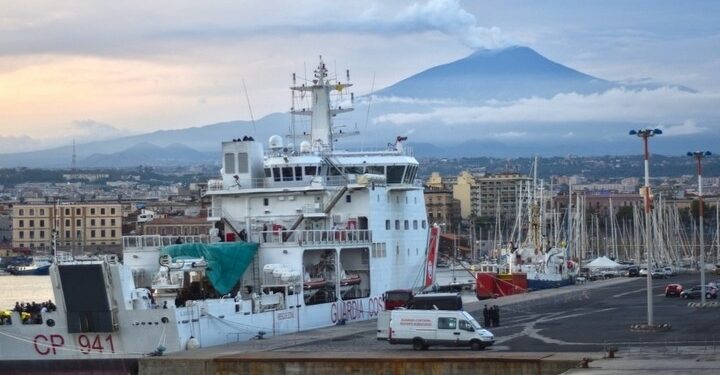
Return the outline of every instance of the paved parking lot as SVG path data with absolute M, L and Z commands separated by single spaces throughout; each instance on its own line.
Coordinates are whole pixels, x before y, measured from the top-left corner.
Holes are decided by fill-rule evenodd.
M 645 278 L 637 278 L 591 288 L 577 287 L 562 288 L 562 293 L 552 293 L 542 298 L 526 301 L 520 298 L 506 301 L 502 299 L 483 301 L 471 308 L 482 308 L 483 304 L 501 304 L 501 326 L 490 328 L 496 337 L 496 344 L 487 350 L 498 352 L 592 352 L 601 351 L 607 346 L 617 346 L 621 351 L 634 350 L 650 350 L 661 347 L 671 347 L 677 350 L 714 350 L 715 344 L 720 354 L 720 331 L 714 328 L 720 326 L 720 308 L 689 308 L 686 301 L 676 297 L 664 297 L 664 286 L 668 283 L 679 283 L 689 287 L 699 284 L 699 275 L 682 275 L 664 279 L 653 280 L 655 323 L 671 323 L 670 331 L 649 333 L 631 332 L 630 325 L 646 322 L 646 305 Z M 341 352 L 364 351 L 400 351 L 413 350 L 407 345 L 393 345 L 376 340 L 374 322 L 364 322 L 354 327 L 352 333 L 295 345 L 278 347 L 274 350 L 293 351 L 336 351 Z M 482 311 L 473 311 L 473 315 L 482 324 Z M 456 349 L 432 348 L 430 350 L 454 350 Z M 714 275 L 708 275 L 708 280 L 714 280 Z
M 638 348 L 657 346 L 690 347 L 720 344 L 720 332 L 716 329 L 720 324 L 720 308 L 689 308 L 687 301 L 676 297 L 665 298 L 664 287 L 667 283 L 680 283 L 686 288 L 699 284 L 699 275 L 683 275 L 664 279 L 653 280 L 654 319 L 656 324 L 669 323 L 671 327 L 670 331 L 645 333 L 629 331 L 630 325 L 647 321 L 645 278 L 637 278 L 626 283 L 593 289 L 581 294 L 575 294 L 566 300 L 551 297 L 540 301 L 514 304 L 504 308 L 504 319 L 499 327 L 491 329 L 498 336 L 497 346 L 492 350 L 513 351 L 591 351 L 600 350 L 609 345 L 621 348 L 634 347 Z M 707 280 L 715 280 L 710 274 Z

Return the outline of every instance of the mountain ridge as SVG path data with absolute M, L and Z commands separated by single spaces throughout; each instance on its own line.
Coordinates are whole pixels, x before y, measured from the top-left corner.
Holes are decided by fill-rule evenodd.
M 509 101 L 532 97 L 551 97 L 561 93 L 575 92 L 579 94 L 600 93 L 613 88 L 621 87 L 635 89 L 659 87 L 651 83 L 629 84 L 610 81 L 587 74 L 551 60 L 529 47 L 516 46 L 495 50 L 477 50 L 463 58 L 423 70 L 374 93 L 378 97 L 406 97 L 418 99 L 399 103 L 387 100 L 374 103 L 367 96 L 342 122 L 348 124 L 369 123 L 369 112 L 378 118 L 385 114 L 426 113 L 434 110 L 434 99 L 447 99 L 465 106 L 484 105 L 491 101 Z M 138 162 L 142 153 L 147 151 L 148 164 L 205 162 L 210 155 L 219 156 L 221 141 L 250 135 L 262 142 L 274 134 L 286 134 L 291 121 L 288 113 L 272 113 L 253 122 L 236 120 L 179 129 L 162 130 L 76 145 L 78 166 L 119 166 L 133 160 Z M 445 127 L 432 124 L 410 124 L 406 126 L 375 124 L 366 140 L 383 144 L 382 140 L 392 140 L 398 135 L 411 135 L 411 143 L 416 144 L 419 154 L 439 156 L 443 153 L 451 156 L 504 155 L 513 154 L 570 152 L 575 153 L 606 151 L 610 147 L 616 147 L 617 152 L 632 152 L 634 144 L 628 138 L 617 142 L 595 137 L 567 140 L 545 136 L 545 140 L 493 140 L 488 129 L 493 127 L 501 132 L 519 123 L 509 123 L 463 124 Z M 73 150 L 71 144 L 44 150 L 0 155 L 0 167 L 20 166 L 61 168 L 70 166 Z M 558 124 L 566 127 L 585 126 L 600 127 L 613 134 L 626 134 L 626 129 L 655 125 L 650 124 L 606 123 L 596 124 L 590 119 L 583 122 Z M 673 153 L 678 146 L 660 140 L 659 145 L 670 145 Z M 147 146 L 133 149 L 137 144 L 151 144 L 157 148 Z M 542 135 L 545 130 L 538 128 L 536 132 Z M 346 141 L 341 141 L 337 146 L 344 146 Z M 181 155 L 183 147 L 188 157 Z M 531 126 L 527 132 L 534 133 Z

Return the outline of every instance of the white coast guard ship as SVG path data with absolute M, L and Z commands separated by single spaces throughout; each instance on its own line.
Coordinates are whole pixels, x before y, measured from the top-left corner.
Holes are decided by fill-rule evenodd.
M 428 231 L 422 187 L 414 182 L 419 163 L 410 155 L 400 136 L 383 151 L 341 151 L 333 148 L 337 138 L 344 135 L 333 124 L 334 115 L 351 110 L 352 95 L 345 94 L 351 83 L 330 77 L 322 58 L 311 80 L 303 84 L 293 83 L 294 102 L 292 112 L 296 116 L 307 116 L 309 129 L 285 142 L 281 136 L 272 136 L 266 145 L 249 137 L 223 142 L 221 178 L 209 181 L 207 193 L 213 205 L 208 219 L 216 225 L 208 236 L 141 236 L 124 238 L 123 263 L 114 257 L 57 261 L 50 272 L 57 311 L 42 312 L 35 324 L 20 324 L 21 316 L 12 312 L 11 324 L 0 325 L 0 359 L 5 360 L 32 360 L 129 358 L 182 351 L 327 326 L 350 321 L 374 318 L 385 307 L 381 296 L 388 290 L 423 285 Z

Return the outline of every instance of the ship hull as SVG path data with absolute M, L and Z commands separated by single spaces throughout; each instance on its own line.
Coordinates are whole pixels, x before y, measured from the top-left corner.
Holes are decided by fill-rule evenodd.
M 39 360 L 0 360 L 0 373 L 7 375 L 44 374 L 76 374 L 80 373 L 104 375 L 117 375 L 138 374 L 138 358 L 114 358 L 112 359 L 71 359 L 47 361 Z
M 574 278 L 570 277 L 565 278 L 561 279 L 544 279 L 540 277 L 533 279 L 527 279 L 528 290 L 539 290 L 546 289 L 555 288 L 572 285 L 574 284 Z
M 44 276 L 49 275 L 49 267 L 51 266 L 47 265 L 49 266 L 44 266 L 36 268 L 19 270 L 15 269 L 13 269 L 9 270 L 10 274 L 18 276 L 28 275 L 39 276 Z
M 528 289 L 528 281 L 525 273 L 512 273 L 514 274 L 504 273 L 480 272 L 476 274 L 476 294 L 479 300 L 500 297 L 509 295 L 525 293 Z

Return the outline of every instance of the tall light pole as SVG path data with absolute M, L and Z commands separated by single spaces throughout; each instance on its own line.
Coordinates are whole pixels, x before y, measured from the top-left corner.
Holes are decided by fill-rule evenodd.
M 638 130 L 630 130 L 629 135 L 635 135 L 643 139 L 644 149 L 644 167 L 645 181 L 643 190 L 645 214 L 645 238 L 647 269 L 646 281 L 647 295 L 647 326 L 654 326 L 653 315 L 652 268 L 651 246 L 650 241 L 651 221 L 650 214 L 651 210 L 650 197 L 649 168 L 649 158 L 648 139 L 653 136 L 662 134 L 661 129 L 642 129 Z
M 697 163 L 698 187 L 699 218 L 700 254 L 700 264 L 701 286 L 701 302 L 704 304 L 706 300 L 705 264 L 704 232 L 704 206 L 702 188 L 702 159 L 707 156 L 711 156 L 711 152 L 707 151 L 696 151 L 692 152 L 688 152 L 687 155 L 694 158 Z

